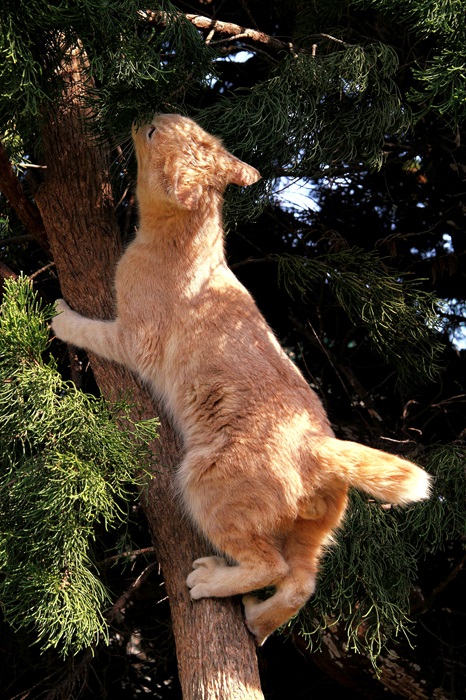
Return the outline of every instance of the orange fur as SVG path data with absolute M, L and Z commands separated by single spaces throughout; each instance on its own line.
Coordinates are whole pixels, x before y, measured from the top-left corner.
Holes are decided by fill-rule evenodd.
M 198 558 L 187 580 L 193 598 L 244 594 L 265 586 L 276 586 L 276 593 L 264 602 L 246 594 L 244 598 L 246 622 L 258 644 L 299 610 L 314 590 L 320 554 L 344 515 L 349 484 L 396 504 L 428 497 L 429 477 L 419 467 L 395 456 L 335 438 L 320 400 L 282 349 L 249 294 L 226 265 L 223 246 L 222 195 L 228 183 L 246 186 L 260 179 L 258 171 L 228 153 L 219 140 L 203 131 L 194 121 L 177 115 L 159 115 L 147 126 L 133 131 L 138 165 L 137 195 L 140 208 L 140 225 L 137 235 L 120 260 L 115 277 L 117 312 L 114 322 L 85 319 L 59 300 L 53 328 L 59 338 L 126 365 L 139 374 L 166 404 L 184 441 L 184 457 L 176 475 L 177 487 L 189 515 L 222 556 Z

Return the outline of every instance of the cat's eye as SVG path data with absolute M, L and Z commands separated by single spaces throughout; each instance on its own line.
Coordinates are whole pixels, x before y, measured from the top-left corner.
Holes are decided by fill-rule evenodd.
M 147 136 L 150 140 L 152 137 L 152 136 L 156 129 L 156 127 L 152 125 L 147 133 Z

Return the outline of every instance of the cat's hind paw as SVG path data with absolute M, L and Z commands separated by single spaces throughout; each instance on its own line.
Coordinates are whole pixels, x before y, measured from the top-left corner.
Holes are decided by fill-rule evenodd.
M 260 619 L 262 612 L 269 607 L 270 603 L 267 601 L 263 601 L 255 596 L 248 594 L 242 598 L 245 614 L 245 622 L 246 626 L 253 636 L 257 647 L 262 646 L 265 642 L 269 635 L 276 629 L 267 624 L 261 624 Z
M 186 580 L 187 585 L 190 590 L 190 597 L 194 600 L 215 595 L 213 591 L 214 587 L 212 585 L 215 572 L 226 567 L 227 563 L 224 558 L 216 556 L 201 557 L 193 562 L 193 569 L 188 576 Z
M 207 556 L 195 560 L 193 563 L 193 569 L 197 569 L 203 567 L 208 569 L 213 570 L 218 568 L 227 566 L 227 562 L 223 557 L 217 556 Z

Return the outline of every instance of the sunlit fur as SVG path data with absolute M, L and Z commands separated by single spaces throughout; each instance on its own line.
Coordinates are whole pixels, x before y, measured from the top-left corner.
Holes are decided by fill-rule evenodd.
M 193 598 L 245 594 L 265 586 L 275 586 L 276 593 L 264 602 L 248 594 L 244 598 L 246 623 L 260 645 L 271 632 L 292 617 L 313 593 L 320 555 L 346 510 L 348 486 L 355 486 L 382 500 L 402 504 L 428 497 L 429 478 L 424 471 L 402 458 L 335 438 L 320 400 L 282 349 L 249 294 L 226 265 L 223 246 L 222 195 L 229 182 L 246 187 L 261 178 L 255 169 L 230 155 L 218 139 L 206 133 L 192 120 L 176 115 L 159 115 L 148 125 L 133 131 L 138 167 L 137 197 L 140 209 L 139 231 L 119 262 L 115 278 L 117 313 L 115 321 L 90 320 L 78 315 L 61 300 L 52 326 L 58 337 L 129 367 L 147 382 L 153 393 L 164 401 L 184 442 L 184 455 L 176 476 L 177 489 L 189 516 L 218 552 L 228 557 L 207 556 L 195 561 L 186 581 Z

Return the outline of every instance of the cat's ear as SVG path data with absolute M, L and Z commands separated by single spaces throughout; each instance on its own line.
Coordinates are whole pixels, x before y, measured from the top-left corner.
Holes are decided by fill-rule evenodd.
M 197 183 L 188 180 L 181 177 L 182 178 L 176 178 L 173 189 L 173 192 L 178 203 L 188 210 L 196 210 L 199 205 L 199 200 L 201 199 L 203 192 L 202 186 Z
M 249 186 L 261 179 L 261 175 L 257 169 L 228 153 L 228 182 L 234 184 L 241 186 Z
M 203 188 L 199 181 L 196 172 L 191 168 L 181 159 L 176 158 L 166 162 L 165 167 L 165 172 L 168 182 L 168 192 L 177 202 L 181 206 L 189 210 L 197 210 L 200 200 L 203 195 Z

